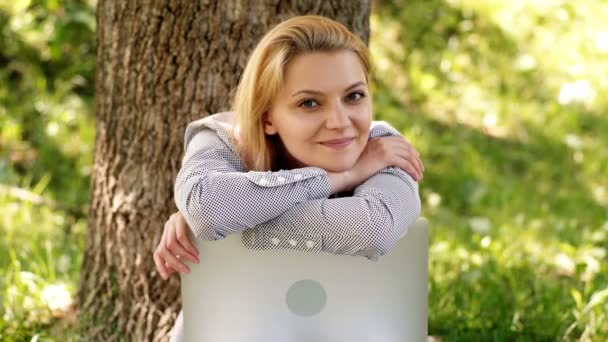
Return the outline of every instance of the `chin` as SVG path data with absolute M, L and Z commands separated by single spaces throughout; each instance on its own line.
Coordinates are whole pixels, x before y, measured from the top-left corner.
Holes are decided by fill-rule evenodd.
M 351 161 L 345 160 L 347 161 L 333 161 L 329 163 L 323 163 L 320 167 L 329 172 L 332 172 L 337 173 L 346 171 L 351 169 L 356 163 L 356 161 Z

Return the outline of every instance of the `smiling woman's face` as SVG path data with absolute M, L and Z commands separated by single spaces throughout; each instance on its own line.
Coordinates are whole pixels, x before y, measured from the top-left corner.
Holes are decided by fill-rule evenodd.
M 298 55 L 289 62 L 284 72 L 284 83 L 274 99 L 265 121 L 264 129 L 266 134 L 271 135 L 278 134 L 287 152 L 286 161 L 289 168 L 312 166 L 319 167 L 331 172 L 342 172 L 353 167 L 367 143 L 372 114 L 372 107 L 363 67 L 355 52 L 345 50 L 336 52 L 315 52 Z

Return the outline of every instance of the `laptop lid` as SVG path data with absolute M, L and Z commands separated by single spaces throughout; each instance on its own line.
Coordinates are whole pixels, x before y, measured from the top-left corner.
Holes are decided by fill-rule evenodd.
M 303 342 L 320 341 L 343 342 L 386 342 L 427 341 L 427 327 L 428 221 L 420 217 L 394 248 L 377 262 L 370 261 L 363 257 L 285 250 L 254 250 L 244 247 L 241 234 L 234 234 L 217 241 L 196 240 L 200 261 L 198 265 L 187 262 L 191 270 L 191 274 L 181 274 L 181 284 L 185 334 L 186 341 Z

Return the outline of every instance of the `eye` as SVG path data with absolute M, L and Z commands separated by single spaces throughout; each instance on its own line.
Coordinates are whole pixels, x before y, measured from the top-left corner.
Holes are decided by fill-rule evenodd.
M 361 99 L 366 96 L 365 95 L 363 92 L 354 92 L 347 95 L 347 100 L 352 101 L 356 101 Z
M 299 105 L 300 107 L 307 108 L 314 108 L 319 105 L 318 104 L 315 100 L 309 99 L 302 101 Z

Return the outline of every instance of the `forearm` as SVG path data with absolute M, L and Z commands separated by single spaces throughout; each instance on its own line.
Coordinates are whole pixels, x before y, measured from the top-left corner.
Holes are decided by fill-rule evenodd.
M 330 184 L 325 171 L 317 168 L 305 168 L 296 170 L 273 172 L 215 172 L 193 165 L 186 164 L 180 171 L 176 180 L 175 193 L 176 204 L 197 238 L 212 240 L 220 239 L 230 234 L 236 233 L 255 226 L 278 216 L 296 204 L 313 199 L 326 198 L 330 193 Z
M 322 251 L 334 254 L 360 255 L 374 261 L 388 252 L 403 235 L 420 214 L 420 203 L 417 184 L 410 176 L 395 170 L 388 169 L 370 178 L 356 188 L 352 197 L 313 200 L 295 205 L 281 215 L 246 232 L 245 242 L 253 242 L 247 247 L 260 249 L 273 248 L 281 248 L 298 249 L 306 251 Z M 273 240 L 274 244 L 266 243 Z
M 339 173 L 327 172 L 330 185 L 331 191 L 330 189 L 330 194 L 334 194 L 346 191 L 350 191 L 354 188 L 353 184 L 353 176 L 350 170 L 348 171 Z

